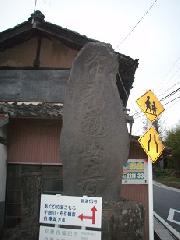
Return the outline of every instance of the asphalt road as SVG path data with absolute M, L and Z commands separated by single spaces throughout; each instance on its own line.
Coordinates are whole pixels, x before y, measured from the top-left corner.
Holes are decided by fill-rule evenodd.
M 176 190 L 172 188 L 167 187 L 163 187 L 163 186 L 158 184 L 154 184 L 153 187 L 153 191 L 154 207 L 154 211 L 162 218 L 173 228 L 178 232 L 180 233 L 180 190 Z

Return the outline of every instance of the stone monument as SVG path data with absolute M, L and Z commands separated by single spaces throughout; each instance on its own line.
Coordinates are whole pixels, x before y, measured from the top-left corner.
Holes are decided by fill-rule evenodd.
M 127 161 L 129 152 L 129 136 L 122 102 L 120 98 L 116 84 L 116 79 L 119 65 L 117 55 L 109 45 L 102 43 L 88 43 L 79 53 L 73 64 L 67 86 L 64 106 L 63 119 L 63 127 L 61 135 L 61 156 L 63 163 L 63 194 L 73 196 L 81 196 L 85 195 L 90 196 L 102 197 L 103 201 L 103 213 L 102 240 L 137 239 L 142 239 L 142 225 L 143 221 L 142 214 L 142 206 L 125 200 L 120 199 L 121 181 L 122 169 L 123 163 Z

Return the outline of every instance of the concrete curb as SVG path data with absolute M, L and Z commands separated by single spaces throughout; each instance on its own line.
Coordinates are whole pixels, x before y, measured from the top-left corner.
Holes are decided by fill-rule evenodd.
M 155 186 L 165 188 L 165 189 L 174 191 L 179 193 L 180 191 L 180 189 L 175 188 L 173 187 L 169 187 L 163 184 L 153 180 L 153 183 Z
M 174 229 L 162 218 L 155 212 L 154 213 L 154 230 L 157 234 L 160 239 L 165 240 L 180 240 L 180 233 L 178 232 Z

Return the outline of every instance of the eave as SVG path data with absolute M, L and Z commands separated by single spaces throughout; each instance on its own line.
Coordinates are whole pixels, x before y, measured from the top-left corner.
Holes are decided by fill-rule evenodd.
M 54 37 L 62 42 L 66 45 L 74 49 L 80 50 L 87 42 L 91 42 L 91 41 L 95 42 L 97 40 L 91 39 L 89 38 L 76 32 L 48 22 L 44 21 L 44 15 L 39 11 L 36 13 L 40 15 L 40 17 L 36 17 L 35 12 L 35 17 L 33 18 L 32 13 L 31 18 L 30 18 L 26 21 L 18 25 L 13 28 L 6 30 L 0 33 L 0 49 L 1 51 L 5 49 L 13 46 L 16 44 L 20 43 L 29 39 L 35 35 L 40 34 L 38 35 L 44 36 L 50 38 L 50 37 Z
M 37 103 L 23 102 L 0 102 L 0 113 L 7 114 L 8 114 L 9 118 L 28 118 L 47 119 L 62 119 L 63 104 L 42 103 L 42 102 Z

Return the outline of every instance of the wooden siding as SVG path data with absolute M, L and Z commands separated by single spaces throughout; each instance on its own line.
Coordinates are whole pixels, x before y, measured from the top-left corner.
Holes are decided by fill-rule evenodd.
M 137 137 L 132 137 L 130 145 L 129 159 L 147 159 L 147 157 L 146 153 L 145 153 L 137 139 Z
M 4 66 L 8 67 L 13 66 L 20 67 L 29 66 L 33 66 L 33 62 L 35 58 L 37 49 L 37 38 L 34 37 L 29 40 L 24 42 L 20 44 L 18 44 L 11 48 L 9 48 L 3 51 L 0 51 L 0 66 Z
M 78 52 L 77 50 L 69 47 L 64 44 L 59 40 L 56 40 L 58 39 L 52 37 L 48 38 L 42 37 L 42 39 L 39 51 L 40 52 L 38 62 L 38 67 L 59 68 L 71 68 L 72 64 L 72 63 Z M 37 37 L 33 37 L 26 41 L 18 43 L 12 47 L 0 52 L 0 67 L 23 67 L 21 68 L 28 67 L 33 67 L 37 56 L 38 46 L 38 35 Z
M 8 128 L 8 163 L 41 164 L 57 164 L 57 165 L 61 164 L 60 157 L 60 151 L 59 153 L 60 145 L 60 136 L 61 122 L 57 120 L 23 119 L 15 119 L 10 121 Z
M 40 54 L 40 67 L 59 68 L 71 68 L 72 64 L 72 63 L 78 52 L 78 51 L 68 47 L 58 40 L 55 40 L 57 39 L 51 37 L 50 39 L 47 38 L 43 38 L 42 40 L 42 44 Z

